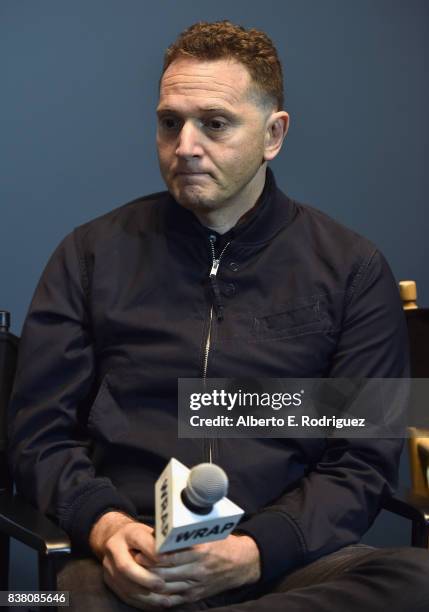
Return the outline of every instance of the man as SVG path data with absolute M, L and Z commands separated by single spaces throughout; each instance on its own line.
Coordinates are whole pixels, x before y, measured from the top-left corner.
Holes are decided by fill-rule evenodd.
M 355 545 L 376 517 L 382 501 L 395 484 L 401 445 L 399 440 L 307 439 L 182 440 L 177 438 L 177 377 L 400 377 L 407 373 L 405 328 L 394 280 L 382 256 L 369 242 L 315 210 L 292 201 L 279 191 L 266 164 L 280 152 L 290 119 L 283 109 L 282 74 L 277 54 L 267 35 L 226 22 L 196 24 L 185 31 L 167 51 L 160 86 L 157 141 L 160 169 L 169 191 L 141 198 L 75 230 L 55 251 L 37 288 L 24 329 L 11 416 L 11 461 L 19 490 L 69 531 L 75 550 L 84 556 L 60 570 L 60 586 L 71 590 L 73 609 L 113 610 L 198 609 L 228 607 L 232 610 L 331 610 L 426 609 L 429 599 L 425 575 L 429 567 L 427 551 L 405 549 L 382 551 Z M 237 531 L 223 541 L 200 545 L 172 554 L 156 555 L 153 532 L 153 484 L 172 455 L 190 466 L 209 459 L 224 467 L 230 478 L 230 498 L 247 511 Z

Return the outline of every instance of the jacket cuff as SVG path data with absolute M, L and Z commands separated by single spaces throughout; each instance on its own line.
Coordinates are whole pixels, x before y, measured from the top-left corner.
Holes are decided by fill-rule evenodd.
M 107 511 L 111 510 L 124 512 L 137 520 L 137 512 L 133 503 L 128 499 L 123 496 L 110 484 L 104 484 L 94 488 L 92 487 L 82 492 L 79 496 L 71 505 L 66 514 L 60 522 L 62 527 L 69 535 L 74 551 L 81 553 L 92 557 L 93 553 L 89 545 L 89 538 L 91 529 L 98 518 Z
M 248 535 L 254 539 L 260 552 L 261 570 L 260 582 L 267 582 L 287 573 L 304 563 L 305 553 L 305 546 L 298 528 L 285 514 L 274 511 L 264 511 L 239 524 L 233 533 L 242 533 Z

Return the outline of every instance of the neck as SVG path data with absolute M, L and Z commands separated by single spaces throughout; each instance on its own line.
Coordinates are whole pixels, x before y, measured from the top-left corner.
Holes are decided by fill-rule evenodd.
M 252 179 L 245 187 L 240 194 L 232 199 L 224 201 L 222 205 L 219 209 L 208 211 L 194 211 L 194 213 L 202 225 L 217 232 L 219 234 L 224 234 L 234 227 L 244 215 L 254 207 L 264 188 L 266 177 L 266 164 L 264 163 L 259 169 L 256 174 Z

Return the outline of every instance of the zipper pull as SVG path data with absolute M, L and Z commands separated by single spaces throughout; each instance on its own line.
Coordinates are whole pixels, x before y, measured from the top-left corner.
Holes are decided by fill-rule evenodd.
M 220 260 L 220 259 L 213 259 L 212 267 L 210 273 L 210 277 L 215 277 L 217 274 L 219 268 Z
M 227 247 L 229 246 L 230 242 L 227 243 L 222 250 L 217 259 L 215 253 L 215 249 L 214 245 L 216 241 L 216 236 L 210 235 L 209 239 L 212 253 L 212 265 L 209 276 L 210 283 L 214 299 L 214 302 L 218 321 L 223 321 L 223 313 L 224 307 L 220 290 L 218 285 L 217 278 L 217 274 L 219 267 L 221 259 Z
M 217 237 L 213 234 L 209 236 L 210 244 L 212 252 L 212 265 L 209 276 L 211 278 L 216 276 L 219 267 L 220 261 L 220 257 L 216 259 L 215 252 L 215 245 L 217 238 Z

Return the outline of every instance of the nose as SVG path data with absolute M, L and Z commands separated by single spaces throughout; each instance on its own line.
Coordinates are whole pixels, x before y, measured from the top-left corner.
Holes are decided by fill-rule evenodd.
M 176 156 L 183 158 L 190 158 L 202 156 L 202 151 L 200 133 L 199 129 L 190 121 L 186 121 L 183 125 L 178 137 L 178 141 L 176 151 Z

